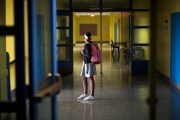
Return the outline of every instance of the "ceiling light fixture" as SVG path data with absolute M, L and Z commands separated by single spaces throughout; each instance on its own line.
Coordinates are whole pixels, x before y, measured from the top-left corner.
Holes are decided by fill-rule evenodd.
M 93 17 L 96 15 L 93 13 L 91 13 L 90 16 Z

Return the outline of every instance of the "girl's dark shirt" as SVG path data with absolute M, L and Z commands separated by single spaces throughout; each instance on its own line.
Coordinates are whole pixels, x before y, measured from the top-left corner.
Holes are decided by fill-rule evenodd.
M 91 58 L 92 56 L 91 51 L 92 53 L 91 43 L 86 43 L 84 46 L 83 54 L 84 52 L 83 56 L 84 54 L 84 63 L 91 63 Z

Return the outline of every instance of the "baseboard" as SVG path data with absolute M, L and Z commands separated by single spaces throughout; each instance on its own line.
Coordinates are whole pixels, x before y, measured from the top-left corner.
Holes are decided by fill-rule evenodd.
M 109 43 L 109 41 L 101 41 L 103 42 L 99 41 L 93 41 L 92 39 L 92 42 L 97 43 Z M 80 40 L 82 41 L 76 41 L 76 43 L 84 43 L 84 41 Z
M 170 78 L 160 72 L 157 71 L 157 76 L 160 80 L 164 80 L 170 84 L 177 89 L 180 90 L 180 85 L 179 85 L 175 83 L 171 80 L 170 79 Z

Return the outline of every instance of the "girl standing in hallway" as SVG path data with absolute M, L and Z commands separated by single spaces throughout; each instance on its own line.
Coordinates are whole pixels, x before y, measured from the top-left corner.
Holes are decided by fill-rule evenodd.
M 84 34 L 84 39 L 85 43 L 84 48 L 81 52 L 83 55 L 83 63 L 80 76 L 82 76 L 83 84 L 83 90 L 84 88 L 83 94 L 78 97 L 77 99 L 80 100 L 91 100 L 95 99 L 94 94 L 95 86 L 94 75 L 98 74 L 96 72 L 96 68 L 95 63 L 94 65 L 91 61 L 92 53 L 91 55 L 92 49 L 91 45 L 92 43 L 91 38 L 92 40 L 91 34 L 92 33 L 88 32 Z M 88 95 L 88 78 L 90 78 L 90 95 Z

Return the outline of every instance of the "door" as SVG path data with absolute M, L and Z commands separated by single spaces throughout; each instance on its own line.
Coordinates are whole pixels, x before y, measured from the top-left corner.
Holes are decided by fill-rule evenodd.
M 131 20 L 131 75 L 146 74 L 148 73 L 148 66 L 150 58 L 149 56 L 151 55 L 149 54 L 150 48 L 150 11 L 149 0 L 147 0 L 146 4 L 137 4 L 137 2 L 133 2 L 133 8 Z
M 57 13 L 57 22 L 56 26 L 57 40 L 57 45 L 58 63 L 58 71 L 62 76 L 67 75 L 73 73 L 73 47 L 72 30 L 72 12 L 63 10 L 58 10 Z
M 11 3 L 6 0 L 0 0 L 0 119 L 4 120 L 15 119 L 22 120 L 26 120 L 26 98 L 25 79 L 25 75 L 24 50 L 25 52 L 24 45 L 24 19 L 23 15 L 24 7 L 23 2 L 24 4 L 24 0 L 12 1 Z M 12 61 L 13 60 L 15 59 L 11 65 L 11 68 L 10 65 L 10 57 Z M 18 105 L 18 110 L 17 108 Z
M 56 120 L 57 118 L 57 102 L 56 93 L 58 93 L 59 92 L 61 83 L 60 82 L 60 76 L 57 72 L 56 46 L 56 33 L 55 35 L 56 27 L 56 4 L 54 0 L 30 0 L 32 1 L 28 1 L 29 14 L 29 62 L 30 84 L 29 88 L 30 98 L 30 119 L 33 120 Z
M 10 99 L 8 97 L 10 94 L 9 90 L 11 89 L 9 88 L 8 87 L 8 86 L 10 82 L 10 81 L 11 80 L 7 79 L 9 75 L 8 72 L 9 70 L 6 64 L 9 64 L 8 59 L 6 59 L 6 36 L 2 35 L 2 30 L 3 32 L 2 26 L 5 27 L 6 27 L 6 11 L 4 6 L 6 5 L 6 1 L 5 0 L 1 0 L 0 3 L 0 32 L 1 30 L 0 35 L 0 120 L 3 119 L 8 118 L 8 114 L 7 114 L 3 111 L 5 113 L 1 113 L 3 107 L 2 103 L 5 104 L 6 102 L 10 102 Z

